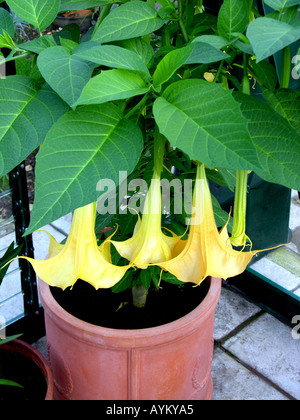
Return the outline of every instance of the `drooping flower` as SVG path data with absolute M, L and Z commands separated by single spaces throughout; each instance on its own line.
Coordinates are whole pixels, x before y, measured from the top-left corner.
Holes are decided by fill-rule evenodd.
M 124 241 L 111 241 L 121 256 L 129 260 L 134 266 L 145 270 L 149 264 L 154 264 L 171 259 L 176 254 L 176 250 L 182 245 L 182 236 L 177 236 L 171 232 L 172 236 L 169 236 L 163 233 L 161 224 L 162 214 L 162 198 L 160 180 L 161 174 L 163 167 L 164 150 L 165 146 L 165 138 L 156 131 L 154 143 L 154 171 L 150 186 L 147 194 L 145 200 L 142 218 L 139 217 L 132 237 Z
M 173 232 L 171 237 L 163 233 L 161 224 L 162 212 L 162 202 L 160 180 L 160 176 L 155 170 L 150 187 L 146 196 L 142 218 L 139 217 L 132 237 L 124 241 L 111 241 L 121 256 L 127 259 L 135 266 L 142 269 L 146 269 L 149 264 L 154 264 L 171 259 L 173 256 L 176 248 L 180 246 L 181 236 L 176 236 Z
M 95 232 L 96 203 L 92 203 L 88 205 L 75 210 L 70 233 L 64 245 L 57 243 L 55 239 L 50 235 L 49 252 L 49 258 L 43 261 L 37 260 L 27 257 L 18 257 L 28 260 L 32 265 L 38 277 L 51 286 L 55 286 L 64 289 L 75 284 L 79 278 L 89 283 L 96 288 L 109 288 L 115 285 L 123 276 L 130 266 L 116 266 L 111 263 L 110 244 L 108 240 L 98 247 Z
M 220 277 L 224 279 L 235 276 L 243 272 L 257 251 L 242 252 L 233 249 L 230 240 L 227 229 L 227 223 L 219 233 L 215 221 L 210 191 L 205 172 L 205 166 L 198 163 L 196 184 L 193 196 L 193 208 L 192 221 L 188 239 L 183 250 L 176 255 L 173 259 L 158 264 L 160 267 L 176 276 L 180 281 L 187 282 L 192 282 L 198 285 L 208 276 Z

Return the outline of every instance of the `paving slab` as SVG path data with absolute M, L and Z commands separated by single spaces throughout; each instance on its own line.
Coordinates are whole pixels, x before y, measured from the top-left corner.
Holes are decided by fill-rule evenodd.
M 292 329 L 279 321 L 269 314 L 265 313 L 228 340 L 223 343 L 223 347 L 266 377 L 271 381 L 279 386 L 296 399 L 300 400 L 300 339 L 295 340 L 292 336 Z
M 216 308 L 215 317 L 215 321 L 214 336 L 215 340 L 220 340 L 226 336 L 241 324 L 253 316 L 261 311 L 259 307 L 247 301 L 247 300 L 240 296 L 223 287 L 222 288 L 220 299 L 218 304 Z
M 212 369 L 213 385 L 214 389 L 213 394 L 213 400 L 288 400 L 288 398 L 269 384 L 266 381 L 250 371 L 232 357 L 218 348 L 215 348 Z

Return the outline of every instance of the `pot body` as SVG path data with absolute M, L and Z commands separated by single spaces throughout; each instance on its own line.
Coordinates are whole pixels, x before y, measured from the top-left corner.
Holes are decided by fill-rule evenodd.
M 53 392 L 54 388 L 52 371 L 48 362 L 42 354 L 32 346 L 26 342 L 16 339 L 7 343 L 6 343 L 1 346 L 7 350 L 20 354 L 35 363 L 38 367 L 42 373 L 45 379 L 47 385 L 47 389 L 45 397 L 45 400 L 53 400 Z
M 55 19 L 53 23 L 56 27 L 60 27 L 63 28 L 68 25 L 74 23 L 80 26 L 81 30 L 85 31 L 89 29 L 91 25 L 92 17 L 92 10 L 83 10 L 81 11 L 77 11 L 78 16 L 66 15 L 58 15 Z
M 187 315 L 173 322 L 158 327 L 135 330 L 120 330 L 100 327 L 82 321 L 66 312 L 55 300 L 48 285 L 41 281 L 39 283 L 40 297 L 44 307 L 49 359 L 54 377 L 54 399 L 86 400 L 211 400 L 213 387 L 211 373 L 214 340 L 213 336 L 215 308 L 219 299 L 221 287 L 221 279 L 211 278 L 208 293 L 199 306 Z

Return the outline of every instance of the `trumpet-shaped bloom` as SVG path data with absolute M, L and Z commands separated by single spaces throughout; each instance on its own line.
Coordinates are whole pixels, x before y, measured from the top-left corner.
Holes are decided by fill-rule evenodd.
M 135 266 L 143 269 L 147 268 L 149 264 L 154 264 L 171 259 L 176 254 L 176 250 L 180 245 L 182 241 L 180 236 L 167 236 L 162 232 L 161 221 L 161 212 L 162 206 L 161 199 L 160 176 L 155 170 L 145 201 L 143 214 L 141 219 L 139 219 L 135 227 L 133 236 L 129 239 L 121 242 L 115 241 L 111 241 L 121 256 L 127 259 Z
M 159 264 L 160 267 L 176 276 L 181 281 L 199 284 L 208 276 L 220 277 L 224 279 L 235 276 L 243 272 L 253 256 L 258 251 L 248 252 L 242 252 L 233 250 L 227 230 L 227 225 L 219 232 L 216 225 L 214 215 L 210 192 L 205 172 L 205 168 L 203 164 L 198 164 L 197 177 L 193 198 L 193 214 L 189 237 L 183 250 L 172 259 Z
M 96 202 L 75 210 L 72 223 L 71 230 L 65 245 L 58 244 L 50 234 L 49 253 L 49 258 L 43 261 L 37 260 L 27 257 L 18 257 L 28 260 L 32 265 L 38 277 L 45 282 L 52 286 L 56 286 L 64 289 L 75 284 L 77 279 L 81 279 L 93 285 L 96 289 L 101 288 L 108 288 L 114 286 L 123 276 L 130 266 L 116 266 L 111 263 L 110 245 L 109 241 L 105 241 L 102 245 L 98 246 L 94 230 L 95 226 L 96 206 Z

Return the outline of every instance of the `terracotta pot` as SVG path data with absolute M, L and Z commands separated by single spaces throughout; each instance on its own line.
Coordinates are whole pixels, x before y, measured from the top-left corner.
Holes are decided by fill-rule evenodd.
M 1 349 L 4 349 L 16 353 L 18 353 L 35 363 L 43 375 L 46 383 L 47 389 L 46 394 L 44 400 L 53 400 L 53 392 L 54 388 L 53 383 L 53 377 L 51 369 L 49 364 L 43 355 L 36 349 L 32 346 L 25 342 L 18 339 L 9 342 L 1 345 Z
M 215 308 L 218 302 L 221 288 L 221 280 L 216 278 L 207 279 L 210 284 L 207 295 L 198 307 L 185 316 L 173 322 L 157 327 L 133 330 L 121 330 L 99 327 L 80 320 L 66 312 L 55 300 L 48 285 L 41 281 L 39 283 L 40 296 L 45 312 L 46 331 L 50 364 L 54 375 L 54 399 L 86 400 L 211 400 L 213 388 L 211 369 L 214 345 L 213 336 Z

